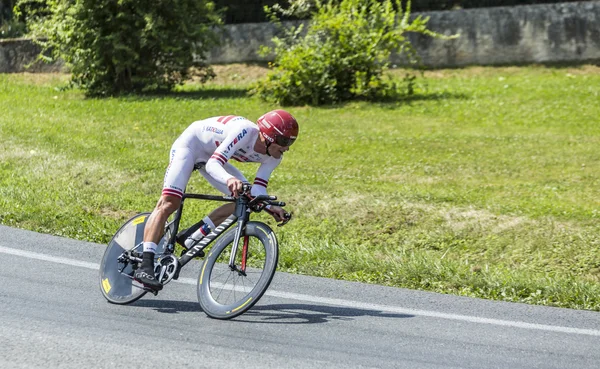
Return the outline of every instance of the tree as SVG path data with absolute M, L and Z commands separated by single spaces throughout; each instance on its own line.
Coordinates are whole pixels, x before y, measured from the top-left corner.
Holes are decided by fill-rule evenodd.
M 12 17 L 12 9 L 13 5 L 12 0 L 0 0 L 0 26 L 6 21 L 11 19 Z
M 89 96 L 104 96 L 122 93 L 170 89 L 179 84 L 194 74 L 206 79 L 213 75 L 212 70 L 205 63 L 205 54 L 218 40 L 212 28 L 221 23 L 219 15 L 211 1 L 201 0 L 21 0 L 22 3 L 41 2 L 46 4 L 44 16 L 28 18 L 29 26 L 36 41 L 42 45 L 44 50 L 41 58 L 48 60 L 63 59 L 70 68 L 72 75 L 72 83 L 84 89 Z

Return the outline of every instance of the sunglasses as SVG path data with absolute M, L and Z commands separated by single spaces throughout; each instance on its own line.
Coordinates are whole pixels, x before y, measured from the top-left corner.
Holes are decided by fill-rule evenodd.
M 280 146 L 290 146 L 295 142 L 295 138 L 292 138 L 279 135 L 276 135 L 275 138 L 275 143 Z

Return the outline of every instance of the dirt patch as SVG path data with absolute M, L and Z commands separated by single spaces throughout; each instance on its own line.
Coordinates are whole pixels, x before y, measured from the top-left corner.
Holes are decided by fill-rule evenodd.
M 91 210 L 87 208 L 84 208 L 84 210 L 89 212 L 98 214 L 101 216 L 115 219 L 122 220 L 128 219 L 136 215 L 136 212 L 121 210 L 115 210 L 117 209 L 103 207 L 98 210 L 94 211 Z
M 565 73 L 569 73 L 573 75 L 600 75 L 600 65 L 582 65 L 584 66 L 568 68 L 564 68 Z
M 10 75 L 17 77 L 16 80 L 24 82 L 28 84 L 37 85 L 43 85 L 56 84 L 63 83 L 69 80 L 71 74 L 61 73 L 17 73 Z
M 216 74 L 216 78 L 208 83 L 217 85 L 246 84 L 252 83 L 265 77 L 270 70 L 267 64 L 248 63 L 233 63 L 235 64 L 215 65 L 211 65 Z M 440 79 L 460 76 L 466 78 L 470 77 L 491 76 L 502 74 L 508 75 L 517 73 L 522 68 L 514 66 L 498 67 L 475 66 L 466 68 L 452 69 L 443 69 L 424 71 L 425 78 Z M 70 75 L 65 73 L 19 73 L 14 75 L 19 77 L 19 79 L 32 84 L 41 85 L 49 84 L 58 82 L 61 83 L 69 80 Z M 541 65 L 537 66 L 529 66 L 530 68 L 549 69 L 555 69 L 570 75 L 600 75 L 600 65 L 587 64 L 589 65 L 558 67 L 549 67 Z M 408 73 L 419 73 L 418 71 L 402 68 L 389 69 L 389 73 L 396 77 L 402 78 Z
M 210 81 L 209 84 L 221 85 L 244 84 L 249 84 L 265 77 L 269 70 L 267 64 L 251 64 L 237 63 L 239 64 L 215 65 L 211 65 L 217 77 Z M 37 85 L 59 84 L 66 82 L 70 79 L 70 74 L 66 73 L 16 73 L 11 75 L 15 77 L 15 80 L 22 81 L 28 84 Z M 192 83 L 197 82 L 197 79 L 193 79 Z
M 488 230 L 494 233 L 499 233 L 522 225 L 528 222 L 528 219 L 524 217 L 514 217 L 503 215 L 497 215 L 485 210 L 478 210 L 471 208 L 462 209 L 460 208 L 452 208 L 440 211 L 440 213 L 445 220 L 447 225 L 453 229 L 458 231 L 475 227 Z
M 430 184 L 442 182 L 442 178 L 438 177 L 430 176 L 415 176 L 414 174 L 404 173 L 398 173 L 396 174 L 383 175 L 379 177 L 380 181 L 403 183 L 424 184 Z
M 256 64 L 229 64 L 225 65 L 213 65 L 212 67 L 216 75 L 215 79 L 212 80 L 208 83 L 216 85 L 224 85 L 241 84 L 246 85 L 257 81 L 265 77 L 269 70 L 268 65 Z
M 39 147 L 27 147 L 10 141 L 0 142 L 0 161 L 7 162 L 14 160 L 27 162 L 27 166 L 20 171 L 23 173 L 30 173 L 31 177 L 34 178 L 54 176 L 58 180 L 67 180 L 74 184 L 82 184 L 88 186 L 102 186 L 117 187 L 139 179 L 130 173 L 121 172 L 116 168 L 89 160 L 78 160 L 67 156 L 63 154 L 58 154 L 40 149 Z
M 497 67 L 491 66 L 474 66 L 462 68 L 448 69 L 440 69 L 424 71 L 424 77 L 434 79 L 442 79 L 460 76 L 461 78 L 480 77 L 486 77 L 502 75 L 513 75 L 518 73 L 525 68 L 538 69 L 542 71 L 548 71 L 552 70 L 566 74 L 575 75 L 600 75 L 600 66 L 591 64 L 587 65 L 571 66 L 557 66 L 531 65 L 522 67 L 514 66 L 501 66 Z M 418 74 L 421 72 L 412 69 L 396 68 L 389 70 L 390 74 L 396 77 L 403 78 L 407 73 Z

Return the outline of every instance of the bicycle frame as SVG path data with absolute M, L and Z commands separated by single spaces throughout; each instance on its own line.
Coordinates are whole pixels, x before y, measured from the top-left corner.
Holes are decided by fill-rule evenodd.
M 204 249 L 210 245 L 216 244 L 203 262 L 203 267 L 198 286 L 199 300 L 208 316 L 229 320 L 250 308 L 262 295 L 270 283 L 276 268 L 278 249 L 278 244 L 272 229 L 263 222 L 250 222 L 250 213 L 266 211 L 279 220 L 278 227 L 286 224 L 293 216 L 281 210 L 286 204 L 277 200 L 276 196 L 260 195 L 254 197 L 250 195 L 251 186 L 245 183 L 242 187 L 242 194 L 238 197 L 184 193 L 179 207 L 165 227 L 165 235 L 159 244 L 160 250 L 154 257 L 154 269 L 155 277 L 163 286 L 179 277 L 181 269 L 194 258 L 204 256 Z M 145 212 L 136 215 L 120 227 L 106 249 L 101 266 L 101 288 L 105 297 L 109 302 L 123 305 L 138 300 L 147 292 L 157 295 L 159 289 L 153 289 L 145 286 L 135 278 L 135 272 L 143 261 L 143 232 L 152 213 Z M 179 257 L 174 254 L 185 203 L 190 199 L 194 199 L 235 203 L 234 211 L 206 236 L 194 244 Z M 247 277 L 246 263 L 254 265 L 255 248 L 261 247 L 265 250 L 258 257 L 264 256 L 264 271 L 260 271 L 260 278 L 251 282 L 256 286 L 248 292 L 250 296 L 233 309 L 212 298 L 211 281 L 216 281 L 221 274 L 214 280 L 211 273 L 216 264 L 229 257 L 229 273 L 224 274 L 228 280 L 232 275 L 234 279 Z M 280 207 L 273 211 L 269 210 L 269 206 Z M 206 270 L 207 276 L 203 283 L 202 277 Z M 203 303 L 204 299 L 212 302 L 207 305 Z M 180 232 L 186 235 L 191 232 Z M 214 282 L 220 286 L 221 282 Z M 252 267 L 252 273 L 256 273 Z
M 180 269 L 199 254 L 219 236 L 233 225 L 237 220 L 238 224 L 234 240 L 234 244 L 230 258 L 229 267 L 235 268 L 234 260 L 237 252 L 237 247 L 239 240 L 245 229 L 246 224 L 249 220 L 250 211 L 248 205 L 248 200 L 242 196 L 237 198 L 198 194 L 188 194 L 184 194 L 179 208 L 173 221 L 173 230 L 167 243 L 167 249 L 173 250 L 176 241 L 176 237 L 183 211 L 184 203 L 185 199 L 193 199 L 208 200 L 226 202 L 235 202 L 235 208 L 234 213 L 227 218 L 212 231 L 191 248 L 178 259 Z

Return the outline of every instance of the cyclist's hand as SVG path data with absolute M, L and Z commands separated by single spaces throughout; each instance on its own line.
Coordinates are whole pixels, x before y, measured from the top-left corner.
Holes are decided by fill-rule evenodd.
M 232 195 L 233 196 L 237 198 L 240 194 L 242 191 L 243 182 L 240 180 L 234 177 L 227 179 L 227 186 L 230 191 L 231 191 Z
M 281 207 L 272 205 L 268 209 L 268 211 L 273 217 L 277 222 L 281 222 L 285 220 L 286 216 L 286 211 L 282 208 Z

